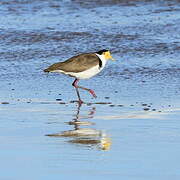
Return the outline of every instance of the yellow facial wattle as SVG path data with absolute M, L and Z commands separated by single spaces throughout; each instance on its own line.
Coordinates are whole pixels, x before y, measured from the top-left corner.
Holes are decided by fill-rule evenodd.
M 105 59 L 106 59 L 109 60 L 107 59 L 116 60 L 111 56 L 110 51 L 108 51 L 104 53 Z

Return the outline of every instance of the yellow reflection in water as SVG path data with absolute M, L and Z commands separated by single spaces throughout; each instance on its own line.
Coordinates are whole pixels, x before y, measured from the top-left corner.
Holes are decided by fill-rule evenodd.
M 74 144 L 85 145 L 92 148 L 92 147 L 96 147 L 97 149 L 104 150 L 109 150 L 111 146 L 111 142 L 112 144 L 110 137 L 103 131 L 92 128 L 82 128 L 82 126 L 87 126 L 96 124 L 89 121 L 80 121 L 83 119 L 92 119 L 94 116 L 96 112 L 96 108 L 95 107 L 91 108 L 87 115 L 83 115 L 83 116 L 80 115 L 81 105 L 78 105 L 76 114 L 75 115 L 72 121 L 68 122 L 68 124 L 73 126 L 73 128 L 72 130 L 64 131 L 59 133 L 53 134 L 49 134 L 46 136 L 57 137 L 68 137 L 73 139 L 67 141 L 72 144 Z

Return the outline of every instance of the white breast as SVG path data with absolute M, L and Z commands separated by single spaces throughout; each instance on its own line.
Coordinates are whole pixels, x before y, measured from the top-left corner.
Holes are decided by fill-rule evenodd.
M 73 72 L 68 72 L 67 74 L 75 77 L 79 79 L 87 79 L 92 77 L 99 73 L 101 70 L 99 69 L 99 65 L 95 66 L 89 69 L 82 72 L 75 73 Z

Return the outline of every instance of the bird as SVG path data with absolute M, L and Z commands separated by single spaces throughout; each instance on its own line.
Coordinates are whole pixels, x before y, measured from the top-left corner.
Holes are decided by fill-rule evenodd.
M 82 101 L 82 100 L 78 89 L 82 89 L 87 91 L 95 98 L 97 97 L 95 93 L 92 89 L 86 88 L 78 85 L 78 82 L 82 79 L 88 79 L 96 75 L 100 72 L 102 71 L 102 70 L 105 66 L 108 60 L 115 60 L 111 55 L 110 51 L 106 49 L 103 49 L 96 52 L 84 53 L 82 53 L 80 54 L 72 57 L 63 62 L 58 62 L 49 66 L 48 68 L 44 69 L 44 73 L 45 72 L 61 73 L 75 78 L 74 82 L 72 84 L 76 90 L 77 95 L 78 97 L 78 101 L 80 105 L 85 102 Z

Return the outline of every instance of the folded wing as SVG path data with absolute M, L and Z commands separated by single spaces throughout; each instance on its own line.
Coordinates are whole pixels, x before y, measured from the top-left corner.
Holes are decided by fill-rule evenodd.
M 84 71 L 94 66 L 102 64 L 101 63 L 99 57 L 95 54 L 89 53 L 85 53 L 87 54 L 83 54 L 75 56 L 63 62 L 56 63 L 52 65 L 43 71 L 47 72 L 51 72 L 59 70 L 66 72 L 74 72 L 76 73 Z

